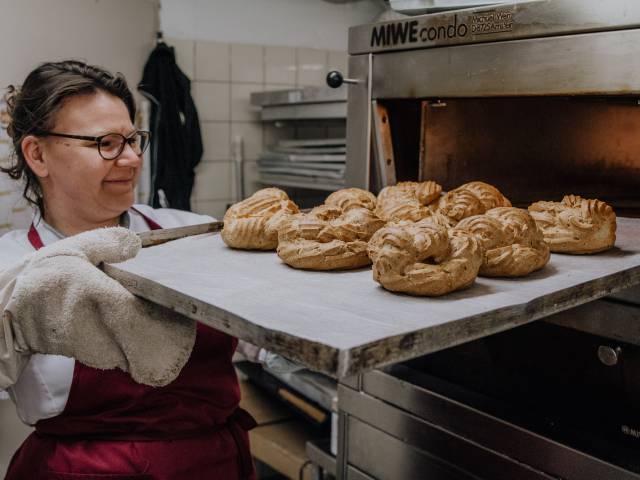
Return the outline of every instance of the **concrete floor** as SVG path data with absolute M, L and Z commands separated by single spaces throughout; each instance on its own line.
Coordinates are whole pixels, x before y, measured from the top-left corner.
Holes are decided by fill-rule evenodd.
M 28 436 L 32 429 L 21 422 L 16 413 L 14 405 L 10 400 L 0 400 L 0 479 L 4 478 L 7 468 L 12 456 L 24 439 Z

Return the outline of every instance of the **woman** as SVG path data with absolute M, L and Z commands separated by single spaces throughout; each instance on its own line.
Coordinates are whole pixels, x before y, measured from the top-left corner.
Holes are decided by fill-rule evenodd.
M 97 370 L 68 357 L 35 353 L 8 390 L 23 421 L 36 429 L 17 451 L 8 470 L 7 479 L 88 479 L 99 478 L 122 479 L 221 479 L 254 478 L 246 431 L 254 425 L 250 415 L 238 408 L 240 391 L 231 359 L 238 340 L 200 324 L 191 357 L 175 380 L 165 387 L 155 388 L 136 383 L 124 370 Z M 123 77 L 77 61 L 43 64 L 30 73 L 19 91 L 10 88 L 8 103 L 11 120 L 8 130 L 15 148 L 15 164 L 6 171 L 14 178 L 26 180 L 25 196 L 39 210 L 29 231 L 11 232 L 0 239 L 0 270 L 8 267 L 12 260 L 66 237 L 102 227 L 123 226 L 136 232 L 206 222 L 208 217 L 167 209 L 154 210 L 145 206 L 133 206 L 134 190 L 141 168 L 141 157 L 148 143 L 148 133 L 134 129 L 135 104 Z

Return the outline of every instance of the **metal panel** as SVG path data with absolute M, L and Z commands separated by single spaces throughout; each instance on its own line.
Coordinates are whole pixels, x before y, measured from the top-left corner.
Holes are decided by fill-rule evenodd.
M 307 441 L 305 450 L 309 459 L 315 464 L 331 475 L 336 476 L 336 458 L 329 451 L 329 447 L 328 442 L 312 441 Z
M 347 111 L 346 102 L 340 102 L 311 103 L 295 105 L 284 105 L 266 106 L 262 108 L 260 113 L 262 121 L 295 120 L 321 120 L 342 119 L 346 118 Z
M 311 103 L 340 102 L 345 102 L 347 99 L 347 85 L 338 88 L 320 87 L 309 87 L 294 89 L 288 89 L 266 92 L 257 92 L 251 93 L 250 99 L 252 105 L 266 107 L 276 105 L 295 105 Z
M 354 54 L 435 47 L 559 35 L 563 35 L 634 28 L 640 25 L 640 3 L 635 0 L 545 0 L 514 5 L 512 1 L 505 5 L 473 8 L 458 12 L 427 15 L 354 27 L 349 31 L 349 53 Z
M 376 167 L 377 189 L 378 191 L 387 186 L 397 184 L 396 180 L 395 163 L 389 116 L 386 107 L 373 101 L 372 112 L 373 121 L 372 132 L 374 147 L 374 157 L 376 160 Z
M 378 478 L 429 478 L 427 472 L 437 478 L 482 478 L 496 480 L 552 480 L 550 476 L 471 441 L 367 395 L 340 391 L 340 405 L 352 412 L 348 428 L 348 463 L 360 468 Z
M 377 480 L 355 468 L 351 466 L 347 468 L 347 480 Z M 340 480 L 339 477 L 338 480 Z
M 389 480 L 423 478 L 431 478 L 441 480 L 476 480 L 480 478 L 462 472 L 421 450 L 406 444 L 400 440 L 392 437 L 356 419 L 352 419 L 349 425 L 348 437 L 349 443 L 349 463 L 359 469 L 363 470 L 379 480 Z M 509 480 L 513 479 L 518 477 L 509 477 Z
M 598 300 L 545 318 L 544 321 L 557 325 L 623 342 L 640 345 L 640 308 L 606 300 Z
M 368 189 L 369 181 L 370 143 L 371 106 L 369 90 L 369 66 L 370 58 L 367 54 L 362 56 L 353 56 L 349 58 L 349 77 L 359 80 L 359 83 L 349 85 L 347 113 L 347 156 L 345 177 L 347 186 Z
M 375 424 L 380 428 L 400 438 L 406 438 L 418 421 L 433 427 L 431 432 L 422 435 L 422 441 L 428 441 L 430 448 L 440 447 L 435 441 L 439 430 L 443 429 L 472 443 L 507 456 L 531 467 L 568 480 L 582 480 L 586 478 L 614 478 L 618 480 L 639 480 L 640 475 L 633 473 L 513 424 L 473 408 L 381 371 L 376 371 L 363 375 L 364 393 L 357 395 L 339 388 L 339 407 L 365 421 Z M 378 398 L 409 412 L 403 417 L 387 404 L 373 398 Z M 514 474 L 511 478 L 525 478 Z
M 373 99 L 393 98 L 509 96 L 607 94 L 640 94 L 640 62 L 637 61 L 640 41 L 640 30 L 626 30 L 621 31 L 515 41 L 400 52 L 376 55 L 373 64 Z

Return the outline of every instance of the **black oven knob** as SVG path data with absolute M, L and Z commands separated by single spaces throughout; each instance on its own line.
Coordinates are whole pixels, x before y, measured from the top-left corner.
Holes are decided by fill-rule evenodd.
M 618 363 L 621 352 L 621 347 L 600 346 L 598 349 L 598 358 L 604 365 L 609 366 L 614 366 Z
M 341 72 L 337 71 L 332 71 L 327 74 L 326 81 L 327 85 L 332 88 L 336 88 L 340 87 L 343 83 L 350 84 L 356 84 L 361 82 L 356 79 L 344 78 Z

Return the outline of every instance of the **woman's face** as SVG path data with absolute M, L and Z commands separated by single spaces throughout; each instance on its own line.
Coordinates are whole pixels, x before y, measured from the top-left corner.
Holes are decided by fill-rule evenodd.
M 45 199 L 46 208 L 52 211 L 73 211 L 85 220 L 98 222 L 117 217 L 130 208 L 134 201 L 134 189 L 140 173 L 142 160 L 127 144 L 119 157 L 114 160 L 104 160 L 100 155 L 95 142 L 49 136 L 43 139 L 42 155 L 47 167 L 47 176 L 40 179 Z M 119 98 L 103 91 L 90 94 L 73 96 L 67 99 L 55 116 L 55 124 L 50 130 L 57 133 L 87 136 L 99 136 L 109 133 L 119 133 L 127 137 L 135 130 L 124 102 Z

